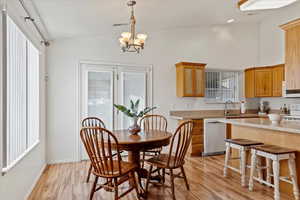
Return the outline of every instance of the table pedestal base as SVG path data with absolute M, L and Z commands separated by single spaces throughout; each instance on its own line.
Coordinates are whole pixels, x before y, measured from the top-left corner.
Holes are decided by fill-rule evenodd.
M 146 192 L 142 185 L 142 181 L 141 183 L 142 178 L 145 179 L 148 177 L 148 171 L 146 169 L 142 168 L 141 169 L 140 158 L 140 151 L 128 151 L 128 162 L 134 163 L 138 168 L 137 172 L 138 174 L 138 179 L 139 187 L 141 191 L 140 195 L 143 197 L 146 197 Z M 156 181 L 161 182 L 162 178 L 159 174 L 158 176 L 151 176 L 151 180 L 155 180 Z

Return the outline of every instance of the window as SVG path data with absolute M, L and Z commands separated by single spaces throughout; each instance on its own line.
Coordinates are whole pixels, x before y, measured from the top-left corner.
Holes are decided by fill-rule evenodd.
M 241 101 L 240 100 L 240 85 L 242 82 L 241 78 L 242 74 L 241 72 L 237 71 L 206 71 L 206 81 L 205 98 L 208 103 L 224 103 L 228 101 L 237 102 Z
M 39 52 L 35 46 L 31 43 L 10 17 L 6 16 L 6 34 L 4 34 L 4 39 L 6 42 L 6 50 L 4 53 L 6 62 L 5 64 L 6 72 L 5 76 L 6 84 L 4 89 L 6 98 L 4 118 L 5 118 L 4 135 L 3 164 L 4 168 L 3 171 L 5 172 L 11 168 L 39 142 Z

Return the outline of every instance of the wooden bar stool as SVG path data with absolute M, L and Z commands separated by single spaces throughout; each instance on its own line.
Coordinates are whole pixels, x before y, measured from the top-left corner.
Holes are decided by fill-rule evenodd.
M 245 139 L 227 139 L 225 140 L 226 146 L 226 151 L 224 169 L 224 177 L 227 177 L 227 172 L 228 168 L 232 170 L 241 174 L 241 185 L 244 187 L 246 184 L 246 161 L 247 163 L 246 156 L 246 152 L 252 149 L 250 148 L 257 145 L 262 145 L 263 143 Z M 238 169 L 229 165 L 229 161 L 232 160 L 236 160 L 237 158 L 240 162 L 240 168 Z M 239 150 L 239 157 L 233 158 L 231 156 L 231 148 Z M 262 176 L 262 172 L 261 171 L 260 176 Z
M 280 200 L 280 193 L 279 182 L 280 180 L 289 183 L 293 185 L 293 192 L 296 200 L 299 200 L 299 190 L 297 180 L 296 168 L 295 157 L 295 150 L 293 150 L 272 145 L 264 145 L 258 146 L 252 148 L 251 152 L 252 156 L 251 157 L 251 167 L 249 185 L 249 190 L 253 192 L 253 184 L 254 180 L 267 185 L 274 188 L 274 200 Z M 263 169 L 267 169 L 267 181 L 260 178 L 254 177 L 254 172 L 257 166 L 256 164 L 257 157 L 262 157 L 267 159 L 267 166 L 258 166 L 259 168 Z M 280 176 L 280 161 L 288 159 L 288 164 L 290 173 L 290 177 L 284 177 Z M 271 174 L 271 162 L 273 162 L 273 174 Z M 271 180 L 271 176 L 273 176 L 274 184 L 272 184 Z

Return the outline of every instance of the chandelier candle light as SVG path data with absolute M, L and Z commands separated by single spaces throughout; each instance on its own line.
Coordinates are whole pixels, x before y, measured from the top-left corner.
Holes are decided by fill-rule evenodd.
M 134 5 L 136 5 L 136 1 L 130 1 L 126 4 L 131 8 L 130 27 L 130 32 L 124 32 L 120 35 L 123 36 L 119 39 L 121 47 L 123 52 L 135 52 L 139 53 L 141 49 L 144 49 L 144 44 L 147 37 L 147 35 L 145 34 L 136 34 L 135 30 L 136 20 L 134 14 Z

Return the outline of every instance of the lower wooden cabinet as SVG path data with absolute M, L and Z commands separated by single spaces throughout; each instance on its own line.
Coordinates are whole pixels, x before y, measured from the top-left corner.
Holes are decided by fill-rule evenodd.
M 245 70 L 245 97 L 247 98 L 262 97 L 281 97 L 282 95 L 282 83 L 284 80 L 284 65 L 282 64 L 280 65 L 265 67 L 260 67 L 252 68 Z
M 203 120 L 201 119 L 197 120 L 193 120 L 194 124 L 192 135 L 192 140 L 187 152 L 187 156 L 201 156 L 203 151 L 204 151 L 204 140 L 203 127 L 204 129 Z M 179 124 L 185 121 L 186 120 L 182 120 L 178 122 L 180 123 Z

